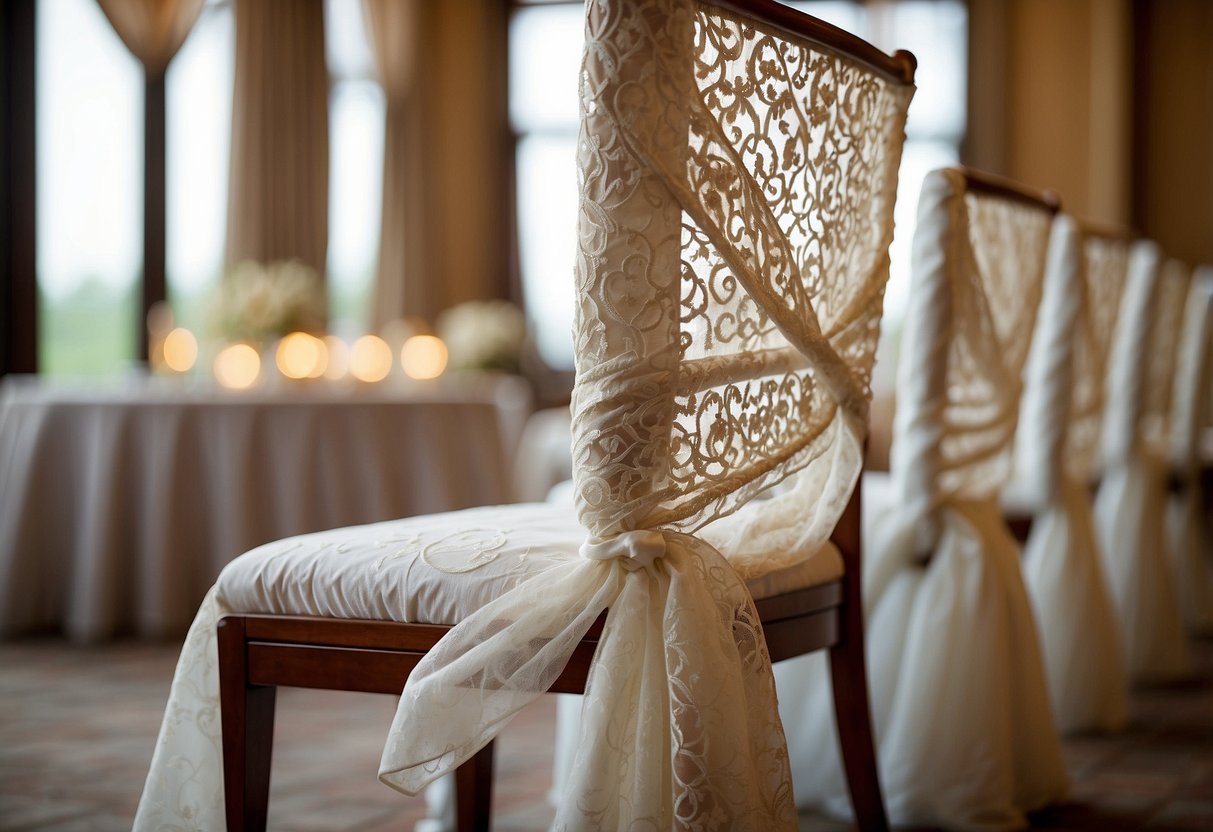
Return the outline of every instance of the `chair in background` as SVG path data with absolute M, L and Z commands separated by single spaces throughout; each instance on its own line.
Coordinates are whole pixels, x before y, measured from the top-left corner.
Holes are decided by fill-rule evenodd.
M 1213 532 L 1210 526 L 1211 516 L 1202 493 L 1200 448 L 1202 428 L 1213 416 L 1210 397 L 1213 392 L 1213 267 L 1203 266 L 1195 270 L 1187 297 L 1173 393 L 1171 436 L 1171 488 L 1167 510 L 1168 543 L 1175 569 L 1179 605 L 1184 623 L 1190 633 L 1207 634 L 1213 631 Z
M 848 34 L 773 2 L 604 2 L 589 3 L 581 83 L 582 124 L 573 446 L 577 517 L 555 505 L 527 505 L 480 509 L 305 536 L 262 547 L 229 565 L 201 610 L 184 650 L 135 828 L 158 828 L 180 814 L 194 824 L 222 825 L 218 794 L 225 793 L 228 830 L 262 828 L 265 820 L 275 687 L 287 685 L 404 693 L 381 759 L 380 780 L 409 794 L 456 769 L 460 828 L 486 827 L 494 737 L 517 711 L 546 691 L 585 691 L 582 740 L 556 826 L 583 829 L 652 828 L 795 829 L 797 824 L 769 662 L 830 646 L 839 734 L 857 815 L 863 828 L 884 829 L 864 679 L 857 483 L 892 225 L 896 179 L 915 64 L 908 52 L 889 57 Z M 224 789 L 220 790 L 216 703 L 222 699 Z
M 1124 649 L 1127 672 L 1134 681 L 1158 681 L 1181 677 L 1189 671 L 1186 640 L 1180 614 L 1164 522 L 1168 475 L 1169 416 L 1176 352 L 1188 279 L 1186 269 L 1175 260 L 1162 267 L 1160 249 L 1151 241 L 1137 241 L 1132 252 L 1127 283 L 1115 333 L 1107 380 L 1108 394 L 1102 445 L 1103 471 L 1094 509 L 1100 549 Z
M 1128 717 L 1128 682 L 1118 627 L 1105 578 L 1092 513 L 1092 488 L 1098 477 L 1098 454 L 1105 395 L 1104 383 L 1116 319 L 1125 284 L 1132 237 L 1128 232 L 1089 226 L 1060 214 L 1053 226 L 1045 286 L 1025 378 L 1025 388 L 1016 437 L 1018 502 L 1028 508 L 1032 519 L 1024 548 L 1023 571 L 1040 634 L 1054 716 L 1062 733 L 1120 730 Z
M 1056 198 L 972 171 L 948 168 L 932 172 L 924 179 L 913 246 L 913 272 L 900 359 L 890 475 L 864 477 L 865 602 L 868 613 L 869 680 L 886 803 L 892 823 L 972 829 L 1024 826 L 1024 813 L 1061 798 L 1067 787 L 1060 744 L 1053 724 L 1033 615 L 1020 573 L 1019 549 L 1003 521 L 998 504 L 999 489 L 1010 479 L 1022 373 L 1044 280 L 1049 235 L 1058 206 Z M 798 777 L 814 761 L 805 756 L 830 731 L 822 676 L 802 660 L 775 669 L 799 804 L 845 812 L 838 767 L 818 764 L 814 781 Z

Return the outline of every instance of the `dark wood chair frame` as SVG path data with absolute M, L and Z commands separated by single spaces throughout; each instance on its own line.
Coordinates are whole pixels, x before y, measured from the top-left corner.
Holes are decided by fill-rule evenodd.
M 226 811 L 229 832 L 264 829 L 266 822 L 276 687 L 285 686 L 399 694 L 411 670 L 450 629 L 444 626 L 292 616 L 244 614 L 224 616 L 218 623 L 218 639 Z M 871 724 L 864 653 L 860 553 L 860 505 L 857 488 L 832 537 L 844 560 L 844 576 L 837 581 L 756 602 L 773 662 L 828 648 L 837 727 L 848 785 L 860 829 L 887 830 Z M 797 37 L 848 55 L 894 83 L 912 84 L 917 63 L 911 53 L 900 51 L 890 56 L 851 34 L 771 0 L 713 0 L 718 4 Z M 494 749 L 491 743 L 456 770 L 456 819 L 459 830 L 488 829 Z M 604 622 L 593 626 L 550 691 L 582 692 Z
M 228 832 L 249 832 L 266 829 L 276 690 L 280 686 L 353 691 L 399 695 L 411 670 L 451 628 L 435 625 L 260 614 L 230 614 L 217 622 L 226 810 Z M 836 723 L 845 771 L 858 825 L 863 830 L 887 830 L 871 726 L 864 649 L 861 590 L 860 505 L 857 488 L 831 539 L 842 554 L 845 575 L 836 581 L 755 602 L 773 662 L 828 648 Z M 493 770 L 492 742 L 456 770 L 456 820 L 459 831 L 488 830 Z M 582 693 L 604 621 L 600 618 L 586 636 L 549 692 Z

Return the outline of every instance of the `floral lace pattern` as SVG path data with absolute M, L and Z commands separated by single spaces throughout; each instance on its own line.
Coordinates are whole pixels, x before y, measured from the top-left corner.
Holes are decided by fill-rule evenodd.
M 589 537 L 578 558 L 560 559 L 466 615 L 421 661 L 408 680 L 383 752 L 379 779 L 410 795 L 469 758 L 558 677 L 589 627 L 609 609 L 587 685 L 578 758 L 556 818 L 555 829 L 794 830 L 797 820 L 765 638 L 744 580 L 763 558 L 769 570 L 810 557 L 827 542 L 860 473 L 871 374 L 892 236 L 892 209 L 911 87 L 846 55 L 716 7 L 687 0 L 593 0 L 587 6 L 585 51 L 581 74 L 580 190 L 577 262 L 576 384 L 572 405 L 577 514 Z M 419 563 L 469 582 L 503 567 L 497 537 L 478 528 L 418 545 L 384 548 L 377 567 L 407 570 Z M 750 499 L 780 483 L 772 499 Z
M 1114 331 L 1127 277 L 1130 243 L 1122 238 L 1086 233 L 1082 239 L 1081 286 L 1083 301 L 1080 305 L 1074 349 L 1074 369 L 1069 431 L 1067 438 L 1066 462 L 1069 474 L 1078 482 L 1092 481 L 1097 470 L 1107 371 Z
M 951 286 L 951 336 L 948 343 L 946 391 L 939 448 L 940 484 L 946 492 L 971 497 L 987 497 L 997 493 L 1011 476 L 1012 442 L 1017 421 L 1022 373 L 1027 358 L 1044 279 L 1047 245 L 1053 214 L 1043 206 L 984 192 L 964 191 L 963 208 L 967 221 L 968 239 L 962 241 Z
M 582 739 L 555 828 L 787 829 L 796 827 L 786 754 L 761 627 L 740 575 L 754 565 L 728 547 L 729 561 L 711 544 L 738 540 L 786 543 L 765 561 L 807 558 L 828 539 L 859 474 L 871 366 L 888 263 L 893 195 L 911 86 L 883 77 L 841 54 L 760 27 L 710 6 L 657 1 L 589 4 L 583 67 L 575 348 L 578 375 L 572 403 L 576 505 L 594 559 L 559 565 L 493 602 L 455 628 L 410 676 L 381 764 L 381 780 L 411 793 L 468 757 L 514 713 L 549 685 L 588 626 L 610 607 L 583 704 Z M 795 479 L 769 501 L 750 498 L 795 474 Z

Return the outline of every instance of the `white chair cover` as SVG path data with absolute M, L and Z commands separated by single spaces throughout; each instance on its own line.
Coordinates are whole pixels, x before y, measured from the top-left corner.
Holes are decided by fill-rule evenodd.
M 1168 474 L 1167 427 L 1175 353 L 1187 281 L 1183 268 L 1176 263 L 1162 270 L 1158 246 L 1148 241 L 1137 242 L 1130 258 L 1129 276 L 1116 329 L 1108 377 L 1108 400 L 1103 441 L 1104 471 L 1095 503 L 1095 520 L 1108 583 L 1119 624 L 1128 673 L 1133 680 L 1156 680 L 1183 676 L 1188 670 L 1188 655 L 1164 526 Z
M 1011 473 L 1021 378 L 1042 286 L 1052 213 L 1043 206 L 969 190 L 960 170 L 941 170 L 924 179 L 914 243 L 912 284 L 900 365 L 891 476 L 880 489 L 865 476 L 865 600 L 868 606 L 868 666 L 882 782 L 892 823 L 996 830 L 1024 825 L 1024 812 L 1061 798 L 1067 789 L 1060 744 L 1053 724 L 1033 617 L 1019 570 L 1019 550 L 1003 523 L 996 497 Z M 845 815 L 843 782 L 836 755 L 825 761 L 818 749 L 831 750 L 828 681 L 823 662 L 808 668 L 788 662 L 775 668 L 798 803 Z
M 1213 378 L 1213 267 L 1204 266 L 1196 269 L 1188 295 L 1173 398 L 1172 443 L 1172 473 L 1179 487 L 1169 496 L 1167 514 L 1168 540 L 1176 574 L 1180 609 L 1188 631 L 1203 633 L 1213 632 L 1213 537 L 1200 486 L 1201 438 L 1202 427 L 1210 417 L 1210 397 Z
M 1072 218 L 1062 215 L 1055 221 L 1049 248 L 1049 268 L 1029 361 L 1017 440 L 1019 483 L 1033 502 L 1034 515 L 1023 558 L 1024 579 L 1031 596 L 1042 644 L 1054 716 L 1062 732 L 1119 730 L 1127 720 L 1128 686 L 1118 628 L 1102 568 L 1091 508 L 1090 485 L 1095 475 L 1104 397 L 1104 381 L 1116 316 L 1125 282 L 1130 244 L 1126 239 L 1085 232 Z
M 581 187 L 575 340 L 578 376 L 572 404 L 577 512 L 589 535 L 579 560 L 559 562 L 466 617 L 413 670 L 383 751 L 380 779 L 412 794 L 470 757 L 556 679 L 582 636 L 603 611 L 610 608 L 584 697 L 581 746 L 554 827 L 564 829 L 795 829 L 797 822 L 765 640 L 744 580 L 753 575 L 802 562 L 821 550 L 847 503 L 860 471 L 871 370 L 888 267 L 896 177 L 912 85 L 834 50 L 693 0 L 589 3 L 582 73 Z M 200 612 L 172 697 L 194 695 L 213 644 L 213 616 L 227 604 L 219 597 Z M 197 771 L 171 773 L 177 704 L 172 699 L 143 803 L 159 800 Z M 750 500 L 779 482 L 778 497 Z M 217 743 L 217 723 L 203 726 Z

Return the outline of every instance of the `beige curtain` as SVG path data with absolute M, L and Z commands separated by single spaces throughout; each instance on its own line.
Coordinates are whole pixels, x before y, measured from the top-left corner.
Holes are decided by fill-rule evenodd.
M 328 140 L 328 78 L 325 50 L 323 6 L 321 0 L 235 0 L 235 63 L 226 260 L 229 266 L 247 259 L 264 262 L 295 258 L 324 275 L 327 251 L 329 153 Z
M 508 296 L 510 266 L 507 253 L 507 169 L 512 147 L 506 128 L 506 5 L 498 0 L 364 0 L 367 26 L 387 104 L 381 237 L 372 316 L 376 326 L 407 314 L 432 321 L 441 311 L 464 300 Z
M 162 75 L 194 25 L 204 4 L 203 0 L 96 0 L 122 41 L 143 65 L 148 76 L 153 78 Z

